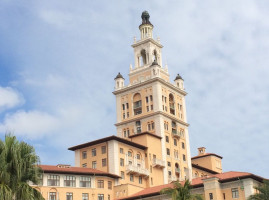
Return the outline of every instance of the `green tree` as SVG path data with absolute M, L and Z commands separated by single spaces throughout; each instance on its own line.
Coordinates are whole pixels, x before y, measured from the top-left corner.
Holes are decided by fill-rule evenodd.
M 264 180 L 264 182 L 261 186 L 255 187 L 254 187 L 257 191 L 257 193 L 253 195 L 252 195 L 247 199 L 250 200 L 269 200 L 269 180 Z
M 0 140 L 0 200 L 44 200 L 40 192 L 30 186 L 29 186 L 28 182 L 33 182 L 34 184 L 38 184 L 41 171 L 38 166 L 39 162 L 39 157 L 37 156 L 33 147 L 24 142 L 19 142 L 16 137 L 9 134 L 5 136 L 5 141 Z
M 174 187 L 172 188 L 166 188 L 162 190 L 161 189 L 161 194 L 166 194 L 170 196 L 171 196 L 172 200 L 203 200 L 203 197 L 201 195 L 197 195 L 191 194 L 191 188 L 192 188 L 190 183 L 189 180 L 186 180 L 183 186 L 177 181 L 178 182 L 174 182 Z

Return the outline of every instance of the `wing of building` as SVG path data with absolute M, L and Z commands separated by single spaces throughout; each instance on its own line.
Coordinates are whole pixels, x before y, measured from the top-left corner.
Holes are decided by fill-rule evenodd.
M 130 65 L 128 84 L 120 72 L 115 78 L 115 89 L 113 93 L 116 98 L 116 135 L 110 136 L 71 147 L 68 149 L 75 152 L 75 167 L 65 166 L 66 165 L 51 166 L 41 165 L 43 171 L 42 184 L 34 187 L 41 191 L 46 200 L 55 200 L 64 199 L 68 200 L 77 199 L 85 200 L 92 199 L 104 200 L 117 199 L 135 199 L 146 198 L 161 199 L 160 190 L 166 187 L 171 187 L 173 181 L 183 181 L 187 179 L 192 180 L 193 192 L 203 194 L 206 199 L 230 199 L 234 197 L 238 199 L 244 199 L 254 192 L 253 186 L 262 182 L 263 178 L 248 173 L 234 172 L 222 173 L 222 157 L 213 153 L 206 153 L 204 146 L 198 149 L 198 155 L 191 158 L 185 98 L 187 94 L 184 88 L 184 80 L 179 74 L 175 75 L 174 81 L 170 83 L 170 77 L 167 66 L 163 66 L 162 57 L 162 46 L 159 39 L 153 39 L 153 27 L 148 12 L 144 11 L 141 16 L 142 21 L 139 27 L 140 33 L 140 39 L 131 44 L 134 51 L 134 66 Z

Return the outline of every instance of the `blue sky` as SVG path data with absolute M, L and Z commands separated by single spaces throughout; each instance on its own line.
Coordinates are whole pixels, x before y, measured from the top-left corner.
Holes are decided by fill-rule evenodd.
M 34 0 L 24 1 L 1 0 L 0 5 L 0 139 L 8 131 L 13 132 L 18 138 L 26 141 L 34 146 L 43 164 L 74 163 L 74 153 L 67 151 L 68 147 L 110 135 L 116 134 L 114 124 L 116 119 L 115 106 L 115 99 L 112 93 L 114 85 L 114 78 L 119 71 L 127 78 L 129 65 L 135 63 L 131 46 L 134 36 L 140 37 L 138 27 L 141 21 L 141 13 L 145 10 L 149 11 L 154 28 L 154 37 L 159 36 L 163 45 L 163 65 L 167 63 L 172 81 L 178 72 L 183 76 L 187 93 L 187 109 L 192 157 L 197 154 L 197 147 L 205 146 L 208 152 L 213 152 L 223 156 L 223 171 L 245 171 L 269 178 L 269 55 L 269 1 L 234 0 L 220 1 L 216 0 L 164 1 L 160 0 L 138 1 L 89 1 L 53 0 L 41 1 Z

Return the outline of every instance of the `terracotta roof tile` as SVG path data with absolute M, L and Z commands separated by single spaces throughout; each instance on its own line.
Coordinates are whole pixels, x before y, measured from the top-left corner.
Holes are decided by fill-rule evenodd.
M 250 173 L 245 172 L 241 172 L 231 171 L 229 172 L 227 172 L 213 175 L 205 177 L 200 177 L 192 179 L 192 184 L 191 182 L 192 187 L 201 187 L 203 184 L 203 180 L 215 177 L 218 178 L 219 178 L 219 182 L 225 182 L 234 180 L 238 180 L 238 178 L 252 178 L 259 181 L 263 181 L 265 179 L 263 178 Z M 172 188 L 174 184 L 172 183 L 169 184 L 161 185 L 153 187 L 147 188 L 131 196 L 123 198 L 121 199 L 128 200 L 135 199 L 139 197 L 145 197 L 150 196 L 159 195 L 161 190 L 165 188 Z M 184 185 L 184 181 L 180 183 Z
M 220 158 L 221 160 L 223 157 L 213 153 L 204 153 L 206 154 L 202 154 L 197 156 L 195 156 L 190 159 L 195 159 L 208 156 L 215 156 Z
M 102 171 L 95 169 L 90 168 L 76 167 L 60 167 L 53 165 L 39 165 L 40 168 L 46 173 L 56 173 L 65 174 L 63 173 L 70 174 L 78 174 L 93 175 L 106 176 L 114 178 L 119 178 L 119 176 L 114 174 L 112 174 Z

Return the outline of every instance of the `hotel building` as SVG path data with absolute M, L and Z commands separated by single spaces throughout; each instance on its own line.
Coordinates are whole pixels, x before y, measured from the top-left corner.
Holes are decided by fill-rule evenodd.
M 198 148 L 198 155 L 191 158 L 185 99 L 187 93 L 184 88 L 184 81 L 180 75 L 175 76 L 174 81 L 170 83 L 170 77 L 167 66 L 163 66 L 162 57 L 162 46 L 159 39 L 153 39 L 153 26 L 149 19 L 149 14 L 145 10 L 142 14 L 142 22 L 139 27 L 140 33 L 140 39 L 133 42 L 132 47 L 134 51 L 134 66 L 130 65 L 129 80 L 128 84 L 119 72 L 115 79 L 115 89 L 113 93 L 116 98 L 116 135 L 110 136 L 68 148 L 75 153 L 75 167 L 63 165 L 53 166 L 41 166 L 43 172 L 42 185 L 34 186 L 42 193 L 46 200 L 79 199 L 87 200 L 92 199 L 104 200 L 117 199 L 169 199 L 159 194 L 162 188 L 171 187 L 173 181 L 183 181 L 187 179 L 192 180 L 193 192 L 201 194 L 207 199 L 244 199 L 254 192 L 253 186 L 262 182 L 263 178 L 249 173 L 233 172 L 222 173 L 222 157 L 213 153 L 206 153 L 204 147 Z

